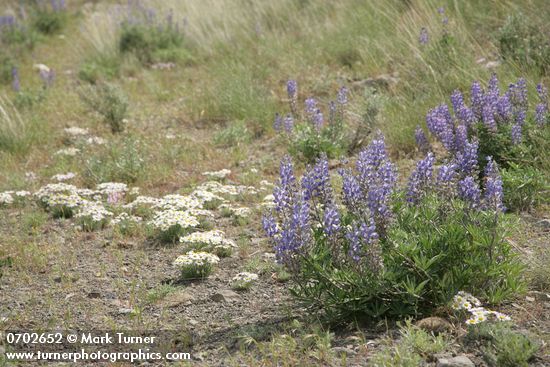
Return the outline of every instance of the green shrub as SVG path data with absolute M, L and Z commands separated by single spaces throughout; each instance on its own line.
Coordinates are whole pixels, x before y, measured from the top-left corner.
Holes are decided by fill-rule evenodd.
M 23 153 L 27 152 L 31 145 L 33 140 L 33 129 L 31 129 L 27 120 L 22 117 L 16 107 L 6 98 L 0 97 L 0 151 L 4 151 L 12 153 Z
M 116 133 L 124 131 L 124 125 L 123 121 L 126 115 L 128 107 L 128 102 L 127 97 L 121 88 L 113 84 L 107 83 L 102 83 L 97 85 L 90 85 L 82 87 L 80 91 L 81 100 L 91 109 L 102 116 L 103 116 L 104 120 L 110 127 L 112 132 Z
M 443 335 L 435 336 L 412 325 L 409 319 L 405 324 L 400 326 L 400 340 L 393 346 L 387 346 L 373 356 L 372 361 L 375 366 L 384 367 L 400 367 L 417 366 L 422 365 L 424 359 L 432 358 L 434 354 L 443 352 L 449 348 L 451 344 L 449 338 Z
M 537 69 L 542 73 L 550 72 L 550 41 L 547 36 L 548 29 L 544 30 L 547 24 L 533 23 L 533 18 L 526 17 L 524 14 L 518 13 L 508 18 L 505 24 L 500 30 L 498 37 L 499 47 L 500 52 L 504 59 L 509 59 L 515 62 L 521 67 L 533 67 Z
M 0 82 L 4 83 L 8 83 L 12 81 L 13 79 L 12 72 L 15 67 L 15 64 L 13 59 L 10 55 L 3 52 L 3 50 L 0 50 Z
M 281 133 L 282 139 L 288 148 L 289 153 L 295 157 L 310 163 L 323 155 L 329 158 L 337 158 L 345 152 L 353 145 L 346 133 L 346 125 L 344 119 L 344 108 L 347 103 L 347 89 L 343 86 L 338 93 L 338 102 L 332 101 L 329 105 L 326 117 L 318 106 L 318 102 L 313 98 L 306 98 L 304 113 L 298 112 L 298 94 L 296 81 L 291 80 L 286 83 L 291 113 L 283 117 L 277 114 L 275 118 L 274 129 Z
M 381 244 L 381 258 L 385 268 L 377 273 L 370 272 L 368 267 L 357 267 L 352 264 L 338 264 L 334 259 L 330 243 L 320 240 L 322 233 L 316 233 L 314 237 L 319 238 L 312 253 L 304 259 L 299 273 L 295 275 L 296 285 L 293 289 L 293 294 L 307 305 L 324 309 L 330 319 L 337 320 L 360 316 L 374 318 L 386 315 L 397 316 L 428 314 L 435 305 L 446 304 L 460 289 L 475 290 L 497 302 L 511 296 L 521 288 L 518 276 L 522 268 L 512 252 L 511 247 L 504 239 L 505 225 L 497 222 L 491 213 L 471 212 L 459 201 L 448 201 L 430 197 L 421 205 L 412 207 L 401 205 L 395 206 L 396 221 Z M 350 219 L 344 218 L 342 223 L 348 223 Z
M 307 162 L 313 162 L 323 154 L 325 154 L 330 158 L 336 158 L 341 156 L 345 151 L 342 133 L 341 129 L 341 125 L 335 127 L 331 129 L 323 129 L 319 131 L 310 124 L 301 124 L 296 126 L 293 134 L 288 137 L 288 150 L 291 155 Z
M 237 146 L 241 144 L 249 143 L 252 137 L 250 132 L 247 127 L 245 121 L 240 120 L 230 123 L 227 127 L 214 134 L 213 140 L 214 144 L 222 147 L 226 147 Z
M 294 296 L 310 309 L 319 311 L 331 321 L 426 315 L 439 306 L 447 304 L 459 290 L 474 291 L 495 304 L 523 290 L 522 266 L 505 238 L 508 225 L 503 216 L 498 172 L 492 168 L 484 179 L 487 187 L 483 192 L 472 176 L 457 183 L 451 179 L 436 182 L 433 172 L 434 157 L 431 153 L 418 163 L 410 177 L 406 190 L 396 189 L 397 171 L 388 158 L 383 139 L 378 137 L 364 150 L 360 152 L 356 163 L 357 173 L 344 169 L 339 172 L 342 178 L 342 206 L 333 193 L 341 191 L 332 187 L 327 158 L 322 158 L 299 179 L 294 177 L 292 163 L 288 157 L 282 161 L 279 184 L 274 190 L 275 212 L 264 216 L 263 225 L 275 248 L 278 259 L 292 275 L 293 283 L 291 290 Z
M 504 191 L 504 203 L 506 207 L 521 211 L 524 211 L 544 203 L 550 203 L 550 199 L 548 194 L 544 194 L 550 190 L 550 180 L 547 173 L 543 171 L 527 165 L 522 166 L 514 163 L 510 163 L 508 168 L 502 170 L 502 175 Z
M 33 18 L 32 25 L 37 31 L 43 34 L 50 35 L 57 33 L 62 30 L 65 25 L 67 20 L 67 14 L 63 11 L 52 11 L 43 9 L 39 9 L 33 14 Z
M 527 367 L 540 346 L 527 335 L 513 330 L 508 323 L 491 323 L 485 322 L 477 325 L 470 326 L 465 340 L 469 343 L 477 342 L 481 344 L 485 361 L 491 366 L 498 367 Z
M 118 77 L 120 73 L 120 66 L 121 62 L 117 55 L 101 54 L 95 56 L 83 63 L 79 70 L 78 75 L 79 79 L 95 85 L 103 79 L 112 79 Z
M 183 61 L 190 62 L 192 58 L 191 54 L 185 47 L 183 35 L 174 26 L 159 26 L 155 24 L 139 23 L 135 24 L 125 23 L 122 27 L 118 44 L 119 51 L 123 54 L 128 53 L 134 54 L 142 63 L 147 64 L 155 62 L 176 62 Z
M 451 97 L 453 115 L 448 105 L 442 104 L 429 111 L 426 119 L 428 128 L 448 152 L 448 159 L 457 165 L 473 164 L 470 175 L 476 175 L 484 170 L 490 157 L 503 169 L 506 188 L 509 195 L 506 200 L 509 210 L 524 210 L 541 202 L 540 197 L 548 186 L 550 139 L 549 107 L 550 102 L 546 88 L 541 84 L 537 85 L 538 101 L 532 113 L 529 109 L 527 82 L 523 77 L 510 84 L 506 90 L 500 90 L 497 76 L 493 74 L 485 91 L 477 81 L 471 85 L 471 103 L 466 105 L 464 97 L 460 91 L 454 91 Z M 417 130 L 417 141 L 425 141 L 425 137 Z
M 142 178 L 146 171 L 146 164 L 144 160 L 144 147 L 136 140 L 130 137 L 122 139 L 117 143 L 110 144 L 108 148 L 88 157 L 82 162 L 85 169 L 83 176 L 85 180 L 88 184 L 93 185 L 104 182 L 118 182 L 133 183 Z

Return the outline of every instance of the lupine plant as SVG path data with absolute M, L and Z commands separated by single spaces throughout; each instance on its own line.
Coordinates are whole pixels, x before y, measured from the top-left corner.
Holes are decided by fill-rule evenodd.
M 132 53 L 143 63 L 148 63 L 162 61 L 170 61 L 174 62 L 183 59 L 190 60 L 190 55 L 185 49 L 184 45 L 185 41 L 183 33 L 179 23 L 174 18 L 172 10 L 162 16 L 157 9 L 144 7 L 141 3 L 137 2 L 129 1 L 125 10 L 126 16 L 122 23 L 119 42 L 119 50 L 123 53 Z
M 537 85 L 538 102 L 533 110 L 529 110 L 526 79 L 521 78 L 515 83 L 510 84 L 506 90 L 500 91 L 497 76 L 493 74 L 485 90 L 477 80 L 472 84 L 470 94 L 470 104 L 466 103 L 463 94 L 457 90 L 451 96 L 452 110 L 447 104 L 441 104 L 428 112 L 426 119 L 428 129 L 448 153 L 447 157 L 450 164 L 459 166 L 461 171 L 471 177 L 481 174 L 480 170 L 475 170 L 476 165 L 481 169 L 493 161 L 504 170 L 504 185 L 507 196 L 506 204 L 512 209 L 526 209 L 540 200 L 541 193 L 548 188 L 548 178 L 542 173 L 548 169 L 548 151 L 550 151 L 549 104 L 547 89 L 541 84 Z M 421 151 L 426 151 L 431 149 L 421 129 L 417 129 L 416 139 Z M 463 195 L 476 195 L 471 186 L 473 181 L 467 177 L 462 177 Z M 529 175 L 539 179 L 529 180 L 524 177 L 533 170 L 538 173 Z M 490 162 L 486 160 L 487 155 L 493 158 Z
M 296 80 L 288 80 L 287 85 L 287 90 L 290 112 L 285 115 L 276 114 L 274 122 L 274 129 L 281 134 L 289 147 L 289 152 L 294 156 L 309 162 L 313 162 L 324 153 L 330 158 L 336 158 L 347 149 L 347 145 L 344 132 L 344 109 L 348 102 L 348 91 L 346 87 L 341 87 L 338 92 L 336 100 L 329 103 L 328 108 L 328 114 L 323 113 L 318 101 L 312 97 L 307 98 L 304 103 L 305 107 L 303 113 L 298 106 L 298 86 Z
M 523 287 L 519 275 L 521 268 L 504 238 L 502 210 L 502 184 L 496 163 L 490 158 L 482 181 L 478 180 L 477 167 L 466 153 L 460 162 L 443 165 L 435 172 L 435 158 L 431 152 L 417 164 L 405 187 L 397 187 L 397 168 L 388 158 L 383 137 L 379 135 L 359 154 L 354 168 L 339 169 L 342 184 L 341 191 L 333 187 L 326 156 L 319 158 L 314 166 L 308 168 L 301 179 L 296 178 L 291 159 L 287 156 L 281 161 L 279 181 L 273 192 L 275 208 L 265 214 L 262 221 L 265 232 L 274 246 L 278 261 L 292 274 L 294 295 L 308 306 L 321 310 L 333 321 L 358 317 L 402 316 L 423 314 L 436 307 L 448 303 L 459 290 L 472 290 L 492 301 L 499 301 Z

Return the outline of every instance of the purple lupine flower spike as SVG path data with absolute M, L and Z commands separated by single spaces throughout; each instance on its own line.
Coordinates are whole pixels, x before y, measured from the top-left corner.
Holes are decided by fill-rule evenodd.
M 477 183 L 472 176 L 467 176 L 462 180 L 458 182 L 458 193 L 460 198 L 469 203 L 471 207 L 476 208 L 480 205 L 481 192 Z
M 288 133 L 292 132 L 294 125 L 294 120 L 292 116 L 293 115 L 288 114 L 284 119 L 283 123 L 285 131 Z
M 337 234 L 340 230 L 341 226 L 340 215 L 335 205 L 331 205 L 326 208 L 324 212 L 323 225 L 323 230 L 327 236 L 331 237 Z
M 500 211 L 502 212 L 506 210 L 505 206 L 503 204 L 503 183 L 500 175 L 498 169 L 496 162 L 491 157 L 487 157 L 487 164 L 485 170 L 485 189 L 483 198 L 484 204 L 485 209 Z
M 427 153 L 427 152 L 431 150 L 431 147 L 429 142 L 424 132 L 421 127 L 418 124 L 415 130 L 415 136 L 416 144 L 421 152 Z
M 427 29 L 424 27 L 422 27 L 420 31 L 419 39 L 419 43 L 422 45 L 424 45 L 428 44 L 429 40 L 429 35 Z
M 407 194 L 406 198 L 409 203 L 418 203 L 426 193 L 427 189 L 431 184 L 432 179 L 433 175 L 433 165 L 435 161 L 433 153 L 429 152 L 426 157 L 418 162 L 415 169 L 409 178 L 407 189 Z
M 290 107 L 292 113 L 295 117 L 297 114 L 298 92 L 298 86 L 296 80 L 288 80 L 287 83 L 287 94 L 289 99 Z
M 16 67 L 13 67 L 12 70 L 12 89 L 16 92 L 20 92 L 20 82 L 18 70 Z
M 273 123 L 274 129 L 278 132 L 279 132 L 283 129 L 282 128 L 283 123 L 282 118 L 279 113 L 277 113 L 275 114 L 274 125 Z
M 346 105 L 348 102 L 348 89 L 344 86 L 343 86 L 338 90 L 337 97 L 337 102 L 341 105 Z

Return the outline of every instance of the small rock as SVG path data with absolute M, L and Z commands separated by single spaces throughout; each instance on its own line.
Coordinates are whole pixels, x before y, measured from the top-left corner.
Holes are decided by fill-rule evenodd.
M 212 295 L 211 298 L 214 302 L 235 302 L 240 299 L 240 297 L 236 292 L 229 290 L 222 290 Z
M 550 219 L 544 219 L 537 222 L 537 224 L 538 226 L 545 229 L 550 229 Z
M 550 301 L 550 294 L 538 291 L 531 291 L 527 293 L 538 301 Z
M 121 308 L 118 310 L 119 314 L 129 314 L 133 312 L 133 309 L 131 308 Z
M 449 332 L 452 330 L 452 325 L 446 320 L 442 318 L 438 317 L 428 317 L 418 321 L 416 324 L 419 328 L 428 331 L 436 333 Z
M 345 354 L 348 356 L 353 356 L 357 354 L 353 349 L 346 347 L 333 347 L 332 350 L 335 354 L 340 355 Z
M 475 367 L 474 363 L 467 357 L 465 356 L 457 356 L 455 357 L 446 357 L 438 358 L 436 365 L 436 367 Z
M 535 300 L 535 298 L 534 297 L 526 296 L 526 301 L 530 302 L 534 302 Z
M 486 63 L 485 66 L 486 69 L 493 69 L 499 66 L 500 66 L 501 63 L 498 61 L 490 61 Z
M 378 89 L 388 89 L 399 82 L 399 78 L 397 72 L 392 74 L 384 74 L 374 77 L 369 78 L 362 80 L 357 80 L 352 82 L 351 85 L 352 89 L 358 90 L 363 89 L 367 87 Z
M 193 295 L 188 292 L 184 291 L 178 291 L 180 292 L 169 293 L 160 303 L 161 305 L 170 308 L 175 307 L 181 304 L 187 305 L 192 303 L 196 299 Z

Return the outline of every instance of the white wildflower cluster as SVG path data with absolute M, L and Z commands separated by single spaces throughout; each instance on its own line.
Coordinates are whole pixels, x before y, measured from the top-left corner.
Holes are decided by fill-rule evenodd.
M 106 140 L 100 137 L 94 136 L 93 136 L 86 139 L 86 143 L 89 145 L 102 145 L 106 143 Z
M 236 217 L 245 218 L 249 217 L 252 212 L 251 208 L 245 207 L 238 207 L 227 204 L 224 204 L 220 205 L 220 209 L 221 209 Z
M 221 260 L 217 256 L 206 252 L 197 252 L 191 251 L 176 258 L 173 265 L 180 269 L 182 278 L 186 279 L 201 278 L 205 278 L 213 271 L 213 266 Z
M 46 203 L 51 196 L 58 194 L 77 194 L 78 190 L 76 186 L 64 183 L 52 183 L 54 184 L 49 184 L 42 187 L 36 192 L 35 191 L 34 196 L 38 198 L 41 202 Z
M 239 290 L 242 290 L 249 289 L 253 283 L 259 279 L 258 275 L 254 273 L 245 272 L 241 272 L 236 275 L 232 280 L 232 288 Z
M 208 181 L 198 186 L 196 191 L 198 190 L 209 191 L 215 194 L 222 195 L 226 195 L 235 196 L 245 194 L 257 194 L 258 190 L 253 186 L 235 185 L 224 185 L 216 181 Z
M 157 203 L 152 207 L 156 209 L 167 210 L 185 210 L 197 208 L 201 208 L 201 203 L 196 197 L 190 196 L 185 196 L 177 194 L 172 194 L 164 196 L 162 199 L 157 199 Z
M 220 203 L 225 201 L 226 200 L 222 197 L 212 192 L 204 190 L 199 190 L 192 191 L 192 197 L 199 201 L 202 205 L 208 203 Z
M 232 247 L 236 247 L 236 245 L 233 241 L 226 238 L 224 232 L 219 230 L 211 230 L 213 231 L 199 232 L 195 232 L 188 235 L 180 238 L 180 243 L 189 245 L 204 246 L 209 246 L 226 245 Z
M 37 178 L 36 174 L 33 172 L 26 172 L 25 175 L 25 179 L 28 181 L 35 181 Z
M 112 225 L 117 225 L 123 222 L 132 222 L 139 223 L 143 221 L 142 217 L 131 215 L 125 212 L 122 212 L 122 213 L 112 219 L 111 222 Z
M 207 176 L 211 178 L 223 179 L 225 178 L 231 174 L 231 170 L 227 169 L 221 169 L 223 170 L 215 171 L 208 171 L 203 173 L 204 176 Z
M 79 208 L 75 216 L 81 225 L 84 230 L 92 231 L 93 230 L 103 228 L 106 224 L 108 220 L 113 214 L 104 208 L 101 203 L 95 202 L 85 201 Z
M 270 189 L 274 187 L 274 184 L 266 180 L 262 180 L 261 182 L 260 180 L 260 185 L 262 189 L 266 190 Z
M 461 291 L 453 297 L 452 305 L 451 307 L 455 310 L 463 310 L 467 311 L 471 314 L 470 318 L 466 320 L 466 324 L 473 325 L 486 321 L 490 319 L 498 321 L 510 321 L 511 319 L 509 316 L 499 312 L 486 309 L 481 306 L 481 302 L 475 297 L 469 293 Z
M 74 156 L 75 156 L 80 153 L 80 149 L 73 147 L 68 147 L 70 148 L 66 148 L 58 150 L 55 154 L 55 155 Z
M 105 182 L 107 183 L 101 183 L 96 186 L 96 189 L 100 194 L 107 195 L 114 193 L 125 193 L 129 190 L 128 189 L 127 185 L 125 183 L 109 182 Z
M 195 227 L 199 225 L 199 221 L 192 215 L 185 211 L 170 209 L 162 211 L 156 212 L 155 216 L 149 223 L 154 227 L 162 231 L 168 231 L 170 228 L 178 225 L 182 228 L 190 228 Z
M 72 172 L 67 172 L 69 173 L 61 174 L 57 174 L 51 177 L 51 181 L 52 180 L 60 182 L 69 180 L 74 178 L 75 176 L 76 178 L 76 174 Z
M 0 205 L 8 205 L 13 204 L 14 200 L 10 192 L 3 192 L 1 193 L 0 194 Z
M 161 202 L 161 199 L 156 198 L 147 196 L 137 196 L 133 201 L 127 204 L 123 205 L 123 208 L 128 209 L 134 209 L 138 207 L 144 206 L 148 207 L 150 206 L 159 207 Z
M 70 127 L 68 128 L 64 128 L 64 132 L 68 135 L 72 137 L 77 137 L 84 136 L 89 134 L 89 130 L 84 128 L 76 127 Z
M 274 196 L 271 194 L 264 196 L 262 203 L 261 202 L 260 207 L 267 209 L 271 209 L 275 207 Z

